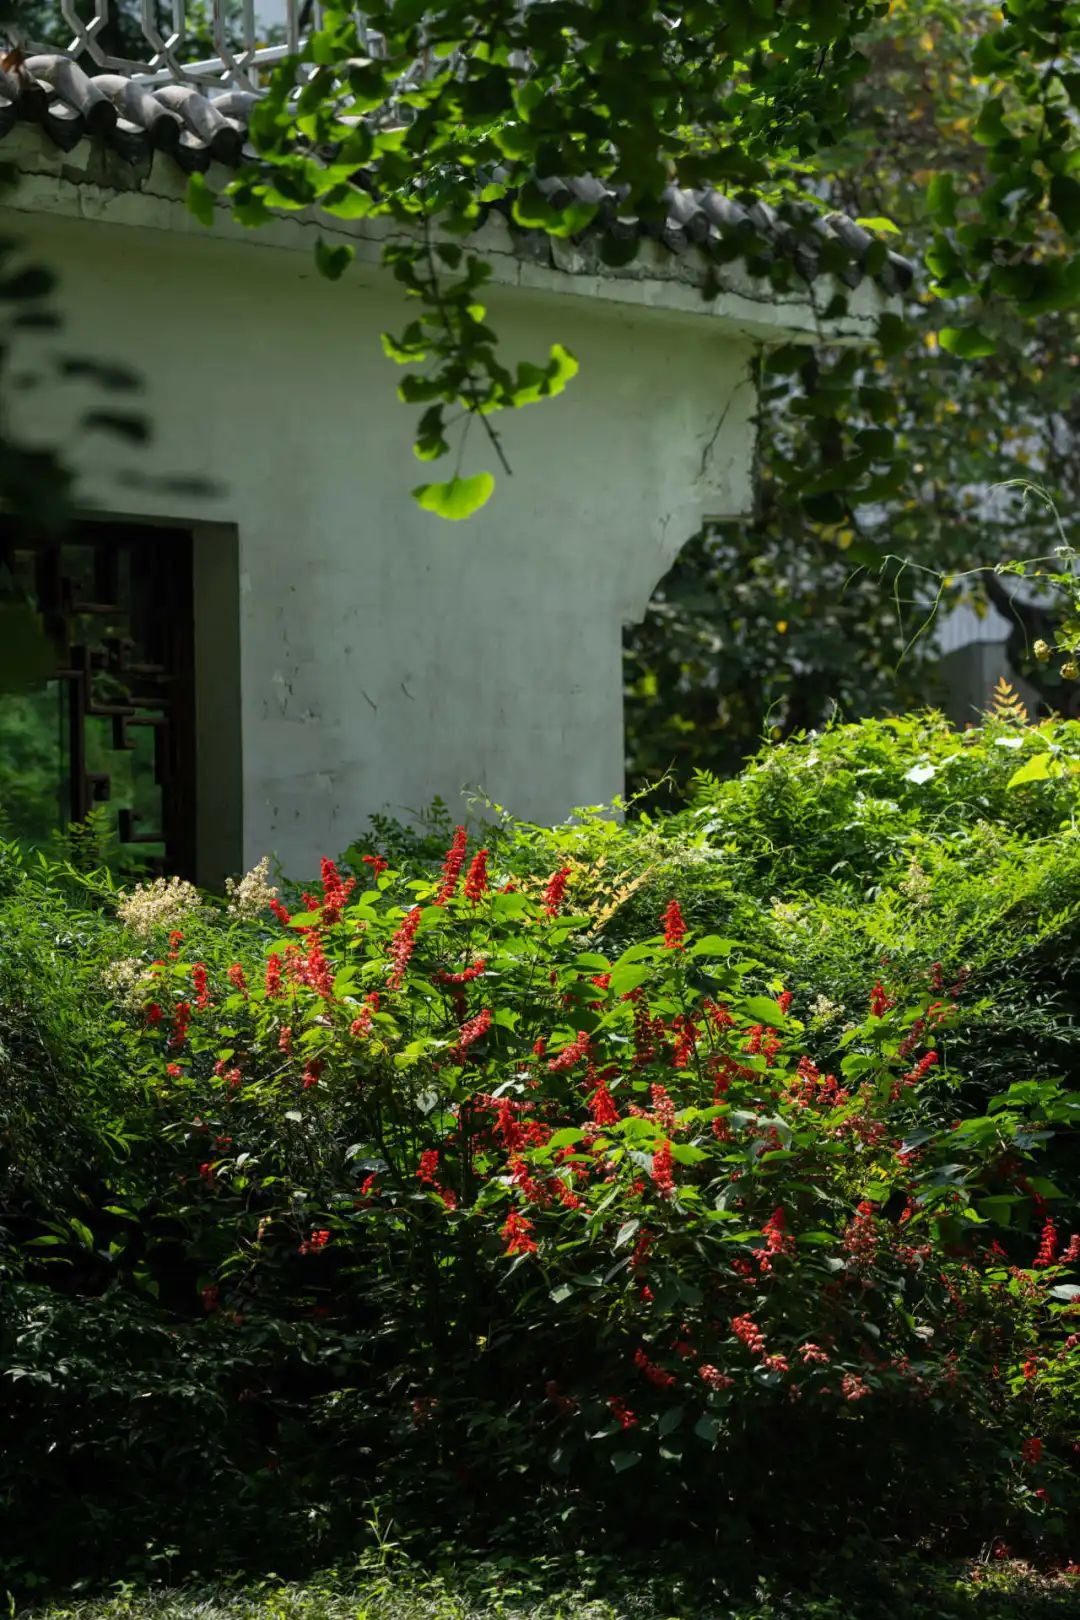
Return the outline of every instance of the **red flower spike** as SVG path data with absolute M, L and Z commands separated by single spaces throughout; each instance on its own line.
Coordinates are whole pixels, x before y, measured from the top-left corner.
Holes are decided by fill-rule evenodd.
M 674 1189 L 672 1146 L 670 1140 L 665 1140 L 654 1154 L 650 1175 L 654 1185 L 662 1197 L 670 1197 Z
M 206 967 L 202 962 L 194 963 L 191 970 L 192 985 L 196 995 L 196 1008 L 200 1011 L 206 1010 L 210 1005 L 210 998 L 208 986 L 208 973 Z
M 456 827 L 452 844 L 444 859 L 442 883 L 434 903 L 438 906 L 442 906 L 455 896 L 462 867 L 465 859 L 467 844 L 467 833 L 463 824 Z
M 637 1426 L 639 1420 L 620 1397 L 614 1396 L 608 1398 L 607 1405 L 624 1430 Z
M 1054 1264 L 1058 1249 L 1059 1242 L 1055 1224 L 1051 1217 L 1047 1217 L 1042 1230 L 1039 1248 L 1033 1263 L 1035 1269 L 1045 1268 Z
M 588 1056 L 590 1045 L 590 1038 L 587 1032 L 579 1032 L 576 1040 L 565 1046 L 558 1055 L 550 1059 L 547 1064 L 548 1071 L 555 1073 L 567 1071 Z
M 678 901 L 674 898 L 669 901 L 664 914 L 664 948 L 671 950 L 682 950 L 684 939 L 688 931 Z
M 487 865 L 490 851 L 483 847 L 474 856 L 467 872 L 463 891 L 465 900 L 473 904 L 477 903 L 488 890 L 488 880 Z
M 448 1055 L 458 1062 L 463 1062 L 469 1048 L 485 1035 L 493 1023 L 493 1016 L 490 1010 L 485 1008 L 461 1026 L 457 1043 L 449 1049 Z
M 605 1083 L 601 1081 L 592 1096 L 589 1104 L 594 1124 L 600 1127 L 614 1126 L 620 1117 L 614 1101 Z
M 870 1016 L 883 1017 L 895 1004 L 895 1000 L 890 998 L 879 980 L 875 984 L 871 993 L 870 1002 Z
M 539 1247 L 533 1235 L 534 1228 L 530 1220 L 515 1211 L 509 1215 L 501 1230 L 501 1235 L 506 1246 L 505 1256 L 525 1255 L 537 1252 Z
M 421 909 L 418 904 L 408 912 L 392 938 L 389 949 L 389 953 L 392 969 L 386 986 L 391 990 L 399 989 L 403 981 L 404 975 L 415 948 L 415 938 L 421 915 Z
M 561 909 L 572 868 L 567 865 L 558 869 L 549 880 L 543 894 L 543 907 L 545 915 L 550 919 L 555 918 Z

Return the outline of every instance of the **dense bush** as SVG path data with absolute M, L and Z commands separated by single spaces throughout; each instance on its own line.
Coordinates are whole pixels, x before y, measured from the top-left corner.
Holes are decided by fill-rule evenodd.
M 5 1487 L 5 1571 L 84 1572 L 148 1554 L 199 1567 L 320 1557 L 355 1540 L 363 1503 L 391 1493 L 399 1516 L 492 1534 L 509 1508 L 537 1510 L 551 1533 L 581 1536 L 597 1516 L 628 1540 L 674 1533 L 725 1546 L 782 1544 L 795 1557 L 855 1526 L 908 1539 L 1067 1546 L 1077 1520 L 1073 1447 L 1080 1439 L 1073 1367 L 1080 1255 L 1070 1023 L 1053 978 L 1074 973 L 1080 869 L 1072 822 L 1079 727 L 1025 728 L 1006 716 L 961 737 L 934 720 L 855 728 L 769 752 L 733 784 L 702 782 L 692 810 L 664 824 L 587 819 L 557 830 L 493 826 L 485 853 L 456 834 L 440 868 L 425 841 L 395 831 L 392 849 L 351 852 L 351 875 L 327 861 L 316 894 L 274 901 L 258 873 L 226 908 L 173 884 L 117 898 L 105 881 L 40 870 L 4 867 L 4 1011 L 9 1113 L 35 1154 L 9 1156 L 4 1201 L 6 1432 L 24 1476 Z M 62 1176 L 42 1170 L 54 1132 Z

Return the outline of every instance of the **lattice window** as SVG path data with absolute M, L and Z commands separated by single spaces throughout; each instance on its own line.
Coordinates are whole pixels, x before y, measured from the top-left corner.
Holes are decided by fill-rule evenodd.
M 102 523 L 82 526 L 65 541 L 17 542 L 0 534 L 0 576 L 37 607 L 57 656 L 52 676 L 24 692 L 0 695 L 0 829 L 31 845 L 40 845 L 97 806 L 105 807 L 119 842 L 144 858 L 149 868 L 190 875 L 194 862 L 194 682 L 191 538 L 180 531 Z

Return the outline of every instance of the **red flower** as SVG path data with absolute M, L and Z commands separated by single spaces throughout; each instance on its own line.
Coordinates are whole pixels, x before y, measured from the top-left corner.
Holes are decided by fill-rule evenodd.
M 280 1031 L 278 1043 L 280 1050 L 287 1056 L 291 1056 L 292 1050 L 292 1031 L 290 1026 L 283 1026 Z
M 501 1236 L 506 1244 L 505 1255 L 510 1256 L 517 1254 L 537 1253 L 538 1246 L 533 1236 L 533 1224 L 529 1219 L 514 1211 L 509 1215 L 501 1230 Z
M 1080 1257 L 1080 1234 L 1072 1234 L 1067 1246 L 1060 1256 L 1059 1264 L 1074 1264 Z
M 575 1040 L 563 1048 L 559 1054 L 548 1061 L 547 1067 L 550 1072 L 563 1072 L 572 1068 L 580 1061 L 588 1056 L 590 1045 L 590 1038 L 588 1032 L 581 1031 Z
M 218 1308 L 220 1291 L 217 1285 L 211 1284 L 203 1287 L 200 1292 L 204 1310 L 210 1314 Z
M 168 951 L 168 956 L 170 960 L 177 960 L 179 953 L 179 947 L 183 940 L 184 936 L 181 930 L 176 929 L 169 932 Z
M 145 1007 L 145 1017 L 147 1025 L 151 1027 L 161 1022 L 163 1016 L 163 1012 L 161 1007 L 158 1003 L 152 1002 Z
M 359 1016 L 350 1023 L 350 1034 L 355 1038 L 362 1038 L 370 1033 L 373 1017 L 371 1009 L 366 1007 L 361 1012 Z
M 755 1354 L 763 1354 L 765 1349 L 765 1338 L 749 1314 L 744 1314 L 732 1319 L 731 1327 L 736 1336 Z
M 186 1001 L 181 1001 L 176 1004 L 174 1011 L 174 1022 L 173 1031 L 169 1043 L 172 1048 L 176 1049 L 183 1045 L 186 1038 L 192 1015 L 192 1008 L 190 1003 Z
M 723 1390 L 733 1386 L 733 1380 L 711 1364 L 702 1364 L 698 1369 L 698 1376 L 714 1390 Z
M 325 857 L 321 860 L 321 875 L 324 897 L 321 913 L 322 923 L 326 926 L 332 926 L 339 921 L 343 909 L 356 884 L 355 876 L 343 881 L 334 862 Z
M 873 1261 L 877 1252 L 879 1239 L 875 1221 L 875 1206 L 870 1201 L 863 1201 L 859 1205 L 855 1216 L 846 1229 L 843 1238 L 843 1245 L 857 1269 L 866 1269 Z
M 1051 1217 L 1047 1217 L 1042 1230 L 1039 1248 L 1033 1263 L 1034 1268 L 1043 1268 L 1054 1264 L 1059 1244 L 1055 1223 Z
M 439 1156 L 438 1151 L 434 1149 L 429 1149 L 422 1152 L 416 1174 L 419 1181 L 423 1184 L 434 1186 L 438 1184 Z
M 227 969 L 227 976 L 237 991 L 247 997 L 247 984 L 242 964 L 234 963 Z
M 637 1426 L 639 1420 L 619 1396 L 608 1397 L 607 1404 L 613 1415 L 617 1419 L 624 1430 Z
M 459 986 L 472 982 L 484 974 L 486 970 L 486 960 L 480 957 L 468 968 L 458 972 L 439 971 L 433 976 L 435 982 L 450 986 Z
M 451 847 L 446 855 L 443 866 L 443 880 L 435 902 L 436 906 L 442 906 L 455 895 L 462 866 L 465 858 L 467 842 L 467 834 L 464 826 L 460 825 L 456 827 Z
M 320 1058 L 308 1058 L 303 1074 L 302 1081 L 303 1089 L 310 1089 L 318 1084 L 324 1064 Z
M 328 1002 L 333 998 L 333 984 L 334 972 L 324 953 L 318 934 L 313 931 L 308 936 L 307 951 L 302 970 L 302 981 Z
M 632 1272 L 639 1273 L 643 1268 L 650 1248 L 655 1240 L 654 1235 L 643 1227 L 638 1235 L 634 1250 L 631 1257 L 630 1266 Z
M 634 1364 L 643 1374 L 650 1383 L 659 1388 L 666 1389 L 675 1384 L 676 1380 L 672 1374 L 650 1361 L 644 1349 L 640 1348 L 634 1353 Z
M 671 950 L 682 950 L 684 938 L 688 931 L 678 901 L 674 898 L 669 901 L 664 914 L 664 947 Z
M 572 868 L 568 866 L 562 866 L 550 878 L 543 894 L 543 908 L 546 916 L 550 919 L 556 917 L 561 909 Z
M 421 908 L 417 905 L 408 912 L 392 938 L 388 952 L 392 965 L 392 970 L 387 982 L 388 988 L 394 990 L 400 988 L 407 967 L 415 948 L 415 938 L 421 915 Z
M 471 903 L 477 903 L 488 890 L 488 880 L 487 865 L 490 851 L 483 847 L 474 856 L 467 872 L 463 893 L 465 899 Z
M 207 1009 L 210 1005 L 207 967 L 200 962 L 192 965 L 191 973 L 193 988 L 196 993 L 196 1008 L 201 1011 Z
M 457 1043 L 449 1051 L 449 1055 L 458 1061 L 463 1061 L 469 1048 L 485 1035 L 492 1025 L 493 1018 L 490 1009 L 482 1009 L 477 1015 L 461 1026 Z
M 605 1082 L 601 1081 L 593 1094 L 589 1104 L 594 1124 L 600 1127 L 611 1126 L 617 1123 L 619 1119 L 618 1110 Z
M 664 1086 L 658 1083 L 653 1083 L 650 1088 L 650 1096 L 652 1104 L 652 1110 L 657 1123 L 667 1132 L 673 1131 L 675 1123 L 675 1103 Z
M 785 1015 L 789 1012 L 793 996 L 792 991 L 784 990 L 778 997 L 778 1004 L 781 1010 Z
M 804 1363 L 808 1365 L 829 1365 L 829 1357 L 820 1347 L 810 1341 L 800 1347 L 799 1353 Z
M 324 1249 L 330 1240 L 331 1234 L 328 1229 L 316 1229 L 311 1232 L 309 1239 L 302 1242 L 299 1246 L 299 1253 L 304 1255 Z
M 1043 1447 L 1043 1440 L 1038 1437 L 1031 1437 L 1024 1441 L 1021 1450 L 1021 1455 L 1024 1462 L 1031 1466 L 1036 1466 L 1041 1462 Z
M 284 994 L 283 983 L 283 966 L 280 954 L 274 953 L 268 957 L 266 966 L 265 989 L 266 998 L 271 1000 L 280 998 Z
M 929 1071 L 938 1061 L 938 1055 L 936 1050 L 929 1050 L 918 1062 L 913 1069 L 904 1074 L 903 1079 L 907 1085 L 913 1085 L 921 1081 Z
M 881 1018 L 895 1005 L 895 1000 L 890 998 L 879 980 L 875 984 L 871 993 L 870 1002 L 870 1015 Z
M 179 1078 L 182 1074 L 182 1070 L 179 1064 L 173 1063 L 167 1064 L 167 1074 L 172 1078 Z
M 269 903 L 270 909 L 278 921 L 283 926 L 288 926 L 291 920 L 290 913 L 277 897 L 272 897 Z
M 378 855 L 365 855 L 361 857 L 362 863 L 372 867 L 372 878 L 375 880 L 387 869 L 388 863 L 384 858 Z
M 654 1154 L 651 1169 L 651 1178 L 658 1192 L 665 1197 L 670 1196 L 673 1190 L 673 1168 L 672 1145 L 669 1140 L 665 1140 Z

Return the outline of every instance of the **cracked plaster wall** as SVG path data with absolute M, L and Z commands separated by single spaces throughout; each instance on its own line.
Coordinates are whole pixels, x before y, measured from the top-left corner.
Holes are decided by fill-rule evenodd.
M 298 876 L 360 834 L 370 812 L 418 810 L 438 792 L 457 810 L 462 788 L 479 788 L 519 815 L 549 821 L 622 791 L 621 633 L 703 518 L 745 512 L 751 500 L 755 341 L 733 323 L 503 286 L 488 301 L 509 357 L 541 359 L 556 339 L 577 353 L 582 371 L 561 398 L 508 414 L 498 423 L 511 466 L 489 507 L 466 525 L 449 526 L 415 508 L 408 492 L 427 472 L 410 454 L 412 411 L 395 400 L 396 369 L 381 354 L 378 332 L 401 322 L 401 304 L 379 275 L 354 275 L 333 286 L 318 277 L 307 253 L 258 253 L 226 234 L 165 230 L 89 219 L 60 181 L 47 181 L 66 206 L 7 218 L 39 257 L 61 269 L 64 328 L 53 347 L 129 363 L 143 373 L 153 444 L 143 452 L 74 430 L 77 407 L 91 397 L 78 384 L 25 396 L 23 429 L 66 440 L 86 498 L 112 513 L 234 525 L 238 532 L 244 861 L 271 850 Z M 152 479 L 197 476 L 217 486 L 211 495 L 163 491 Z M 479 431 L 472 431 L 464 470 L 494 465 Z M 221 718 L 205 697 L 198 723 L 207 736 Z

